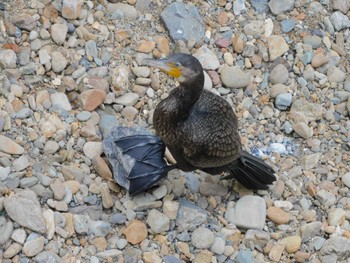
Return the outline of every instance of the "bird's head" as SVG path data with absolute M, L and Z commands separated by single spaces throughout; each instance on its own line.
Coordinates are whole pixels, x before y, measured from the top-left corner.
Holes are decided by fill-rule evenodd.
M 188 54 L 182 53 L 177 53 L 171 55 L 167 58 L 157 60 L 149 59 L 146 60 L 147 65 L 155 67 L 160 69 L 165 72 L 169 75 L 176 78 L 179 83 L 186 84 L 186 83 L 190 84 L 196 82 L 200 79 L 204 79 L 203 69 L 199 61 L 193 56 Z

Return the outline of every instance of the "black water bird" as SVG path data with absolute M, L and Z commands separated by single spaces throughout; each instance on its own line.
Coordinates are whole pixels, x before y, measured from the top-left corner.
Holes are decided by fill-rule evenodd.
M 147 64 L 160 69 L 175 78 L 179 82 L 179 86 L 174 87 L 167 98 L 161 101 L 156 107 L 153 118 L 154 127 L 157 136 L 151 135 L 144 137 L 123 136 L 115 142 L 123 153 L 135 159 L 138 166 L 133 168 L 126 178 L 130 181 L 129 193 L 134 194 L 146 190 L 166 175 L 169 170 L 176 168 L 186 171 L 192 171 L 198 169 L 210 174 L 228 173 L 225 178 L 235 178 L 244 186 L 251 189 L 268 189 L 268 185 L 273 183 L 276 179 L 272 168 L 262 160 L 243 150 L 238 132 L 238 123 L 236 115 L 227 101 L 221 97 L 203 88 L 204 84 L 204 75 L 202 66 L 196 58 L 188 54 L 179 53 L 171 55 L 167 59 L 147 60 Z M 163 154 L 166 145 L 176 161 L 176 165 L 167 165 L 164 160 Z

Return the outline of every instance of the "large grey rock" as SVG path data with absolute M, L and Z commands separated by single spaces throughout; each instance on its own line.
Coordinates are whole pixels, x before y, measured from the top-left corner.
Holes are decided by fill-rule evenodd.
M 337 261 L 349 259 L 350 255 L 350 249 L 349 251 L 350 244 L 350 240 L 347 238 L 340 236 L 336 236 L 334 237 L 329 238 L 331 239 L 326 240 L 323 246 L 320 251 L 322 255 L 327 255 L 336 254 L 337 256 Z
M 169 31 L 170 35 L 175 41 L 179 40 L 183 40 L 188 41 L 194 39 L 197 43 L 204 37 L 205 31 L 202 19 L 196 7 L 179 2 L 176 2 L 169 5 L 161 14 L 161 18 L 163 22 Z
M 45 234 L 47 230 L 45 221 L 44 220 L 39 201 L 37 199 L 36 195 L 33 191 L 29 190 L 24 190 L 19 192 L 13 196 L 5 199 L 4 204 L 5 209 L 10 218 L 20 225 L 27 228 L 40 233 Z

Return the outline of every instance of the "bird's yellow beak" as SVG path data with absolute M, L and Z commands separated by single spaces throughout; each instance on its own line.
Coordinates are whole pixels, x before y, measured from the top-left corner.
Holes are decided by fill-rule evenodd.
M 155 67 L 160 69 L 165 72 L 169 75 L 173 77 L 178 78 L 182 75 L 181 68 L 182 67 L 177 67 L 174 62 L 171 62 L 166 59 L 155 60 L 151 59 L 146 59 L 145 61 L 147 65 Z

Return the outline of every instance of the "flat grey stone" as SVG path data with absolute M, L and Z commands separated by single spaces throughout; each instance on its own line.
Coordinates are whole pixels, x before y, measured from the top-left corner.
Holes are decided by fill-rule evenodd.
M 183 40 L 187 41 L 194 40 L 198 42 L 204 37 L 205 31 L 202 19 L 197 8 L 191 5 L 188 5 L 180 2 L 176 2 L 169 5 L 161 14 L 161 18 L 166 27 L 169 31 L 170 35 L 174 41 Z
M 20 225 L 28 228 L 32 230 L 40 233 L 45 234 L 47 230 L 46 228 L 46 224 L 43 217 L 40 204 L 34 192 L 30 190 L 24 190 L 11 197 L 6 198 L 4 202 L 4 206 L 6 211 L 12 220 L 13 220 Z
M 262 230 L 265 224 L 266 212 L 266 204 L 264 199 L 258 196 L 247 195 L 241 198 L 237 201 L 234 209 L 230 215 L 226 218 L 229 222 L 233 223 L 238 227 L 246 229 L 255 229 Z
M 181 232 L 185 230 L 189 230 L 191 231 L 193 230 L 200 225 L 204 223 L 207 219 L 207 212 L 194 204 L 184 199 L 180 199 L 180 201 L 178 213 L 176 221 L 176 223 L 178 227 L 178 231 Z

